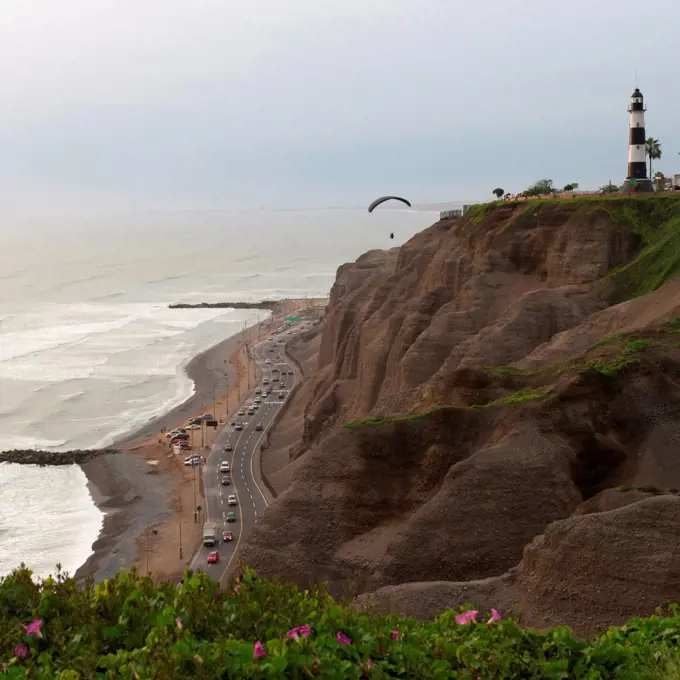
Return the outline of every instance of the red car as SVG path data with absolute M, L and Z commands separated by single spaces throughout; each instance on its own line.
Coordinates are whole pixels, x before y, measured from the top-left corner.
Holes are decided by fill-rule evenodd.
M 208 556 L 207 560 L 208 564 L 216 563 L 219 562 L 219 552 L 217 551 L 211 551 Z
M 229 542 L 233 541 L 234 537 L 232 532 L 230 531 L 224 531 L 223 534 L 223 541 L 225 542 Z

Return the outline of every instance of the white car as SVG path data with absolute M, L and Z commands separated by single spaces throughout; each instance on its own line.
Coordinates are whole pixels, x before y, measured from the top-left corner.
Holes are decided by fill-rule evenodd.
M 238 505 L 238 502 L 236 496 L 237 495 L 231 494 L 228 497 L 228 505 L 230 506 L 234 506 Z
M 271 360 L 270 359 L 266 359 L 265 363 L 267 364 L 271 364 Z
M 240 409 L 238 412 L 239 417 L 240 416 L 244 416 L 245 415 L 245 411 L 244 409 Z
M 220 471 L 224 473 L 226 473 L 230 471 L 229 461 L 222 461 L 220 467 Z

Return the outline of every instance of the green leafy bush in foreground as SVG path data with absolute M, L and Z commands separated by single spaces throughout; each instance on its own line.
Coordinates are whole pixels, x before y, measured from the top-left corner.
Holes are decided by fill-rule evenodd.
M 295 587 L 263 581 L 248 569 L 224 590 L 206 575 L 186 572 L 183 584 L 168 582 L 154 587 L 150 579 L 122 571 L 115 579 L 79 588 L 73 580 L 61 574 L 37 584 L 32 581 L 30 571 L 22 568 L 0 581 L 0 677 L 73 680 L 80 678 L 310 678 L 452 678 L 456 679 L 571 678 L 602 679 L 680 678 L 679 651 L 680 616 L 673 607 L 670 616 L 631 620 L 625 627 L 614 628 L 594 641 L 578 641 L 568 628 L 556 628 L 544 634 L 519 627 L 496 612 L 449 612 L 430 622 L 356 612 L 340 605 L 322 591 L 300 591 Z

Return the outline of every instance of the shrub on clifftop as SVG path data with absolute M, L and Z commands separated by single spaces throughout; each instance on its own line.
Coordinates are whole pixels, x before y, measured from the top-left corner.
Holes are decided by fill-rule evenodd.
M 133 573 L 121 572 L 116 578 L 80 589 L 73 580 L 60 574 L 35 585 L 28 570 L 21 568 L 0 582 L 0 678 L 85 678 L 299 678 L 308 677 L 347 678 L 556 678 L 676 678 L 680 617 L 673 609 L 672 616 L 633 621 L 590 642 L 576 640 L 566 627 L 542 633 L 520 628 L 496 612 L 449 611 L 430 623 L 345 609 L 322 591 L 309 591 L 264 581 L 248 570 L 224 591 L 208 576 L 187 572 L 182 584 L 167 582 L 157 586 Z

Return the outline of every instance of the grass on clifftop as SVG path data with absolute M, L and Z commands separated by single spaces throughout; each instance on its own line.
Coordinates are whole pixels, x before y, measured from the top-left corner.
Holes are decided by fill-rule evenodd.
M 608 273 L 610 287 L 609 296 L 613 304 L 652 292 L 680 274 L 680 192 L 679 195 L 668 195 L 642 194 L 635 196 L 585 196 L 570 198 L 549 198 L 526 201 L 494 201 L 473 206 L 463 219 L 462 230 L 469 225 L 478 225 L 496 210 L 505 209 L 514 213 L 514 221 L 524 222 L 533 217 L 539 218 L 542 211 L 560 210 L 607 216 L 621 231 L 632 232 L 641 238 L 641 249 L 633 260 Z
M 167 582 L 154 587 L 150 579 L 124 572 L 100 584 L 79 589 L 72 579 L 59 575 L 39 584 L 32 583 L 29 571 L 20 569 L 0 581 L 0 677 L 15 680 L 27 678 L 74 680 L 90 678 L 181 679 L 213 680 L 217 678 L 393 678 L 513 680 L 522 678 L 650 680 L 680 677 L 679 649 L 680 616 L 674 607 L 667 615 L 633 620 L 589 642 L 576 639 L 568 628 L 555 628 L 543 633 L 518 627 L 504 612 L 447 612 L 430 622 L 354 611 L 339 604 L 321 590 L 299 592 L 297 588 L 260 580 L 250 570 L 224 590 L 206 575 L 186 573 L 182 584 Z

